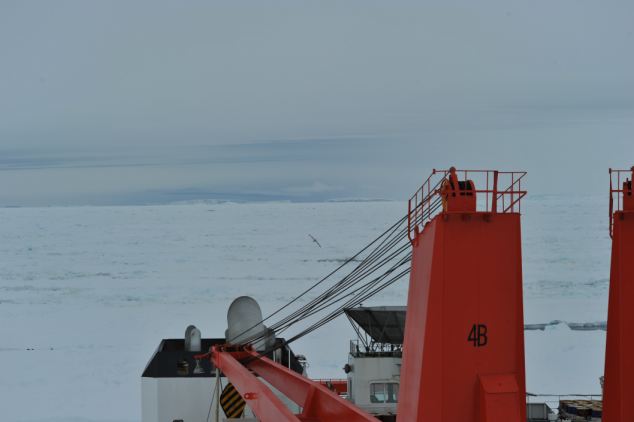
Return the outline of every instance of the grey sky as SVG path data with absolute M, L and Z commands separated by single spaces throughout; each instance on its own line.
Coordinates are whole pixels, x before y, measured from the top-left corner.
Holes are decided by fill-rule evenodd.
M 405 198 L 432 168 L 447 165 L 528 169 L 531 194 L 570 190 L 604 193 L 608 166 L 634 165 L 634 2 L 588 0 L 400 1 L 173 2 L 163 1 L 5 1 L 0 1 L 0 205 L 91 203 L 141 203 L 200 198 L 256 199 Z

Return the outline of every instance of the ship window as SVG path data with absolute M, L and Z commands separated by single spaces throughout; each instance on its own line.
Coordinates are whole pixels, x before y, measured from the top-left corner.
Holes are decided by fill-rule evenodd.
M 371 383 L 370 386 L 370 403 L 397 403 L 398 399 L 399 383 Z

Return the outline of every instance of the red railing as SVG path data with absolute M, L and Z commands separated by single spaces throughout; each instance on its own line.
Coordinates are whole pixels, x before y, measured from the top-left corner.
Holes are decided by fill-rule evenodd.
M 476 202 L 476 211 L 494 213 L 521 212 L 521 200 L 527 193 L 520 185 L 527 172 L 515 172 L 491 170 L 455 170 L 457 176 L 462 180 L 472 180 L 475 186 Z M 438 170 L 434 169 L 431 174 L 409 200 L 408 207 L 408 237 L 412 243 L 417 233 L 422 231 L 423 226 L 442 210 L 442 202 L 441 189 L 444 181 L 448 179 L 451 170 Z
M 614 213 L 617 211 L 623 211 L 623 195 L 626 193 L 622 183 L 630 181 L 634 178 L 634 167 L 630 168 L 632 169 L 626 170 L 609 169 L 610 179 L 609 216 L 609 233 L 611 238 L 613 233 Z M 615 196 L 616 198 L 616 207 L 615 204 Z

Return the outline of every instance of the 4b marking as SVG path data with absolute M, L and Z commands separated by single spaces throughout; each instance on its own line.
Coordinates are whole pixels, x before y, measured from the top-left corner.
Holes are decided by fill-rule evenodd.
M 482 347 L 487 345 L 488 341 L 488 327 L 484 324 L 473 324 L 468 337 L 468 341 L 473 343 L 473 347 Z

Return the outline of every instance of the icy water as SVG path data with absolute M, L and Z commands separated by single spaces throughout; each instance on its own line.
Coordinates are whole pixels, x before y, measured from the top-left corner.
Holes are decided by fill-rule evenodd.
M 161 338 L 182 336 L 186 325 L 194 323 L 207 337 L 222 336 L 226 327 L 226 309 L 231 300 L 245 293 L 258 299 L 265 313 L 275 310 L 354 253 L 406 212 L 406 204 L 398 202 L 208 204 L 204 203 L 157 206 L 15 208 L 0 209 L 0 404 L 2 421 L 140 421 L 140 374 Z M 556 320 L 591 322 L 606 320 L 610 245 L 607 227 L 607 201 L 601 197 L 531 196 L 523 204 L 523 243 L 525 322 L 540 323 Z M 526 332 L 527 390 L 539 393 L 600 393 L 598 378 L 602 372 L 605 334 L 599 331 L 585 332 L 570 331 L 565 325 L 555 325 L 544 330 Z M 355 334 L 343 318 L 293 344 L 296 351 L 309 357 L 311 377 L 342 377 L 349 339 Z M 368 304 L 405 304 L 407 285 L 402 280 Z M 320 240 L 321 249 L 310 239 L 309 234 Z

